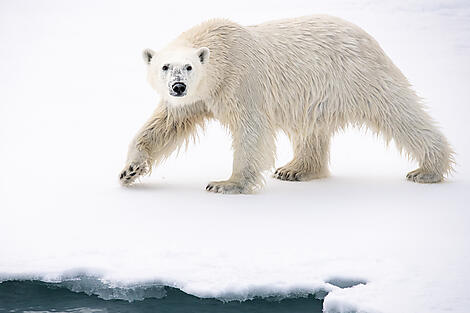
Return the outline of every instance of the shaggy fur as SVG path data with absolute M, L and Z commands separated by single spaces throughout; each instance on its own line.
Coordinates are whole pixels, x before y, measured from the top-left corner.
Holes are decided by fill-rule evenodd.
M 258 25 L 245 27 L 224 19 L 206 21 L 182 34 L 164 50 L 155 55 L 147 49 L 144 55 L 149 63 L 149 82 L 163 97 L 155 113 L 136 136 L 129 149 L 128 162 L 120 177 L 124 186 L 134 182 L 137 176 L 147 174 L 152 166 L 168 156 L 210 118 L 218 119 L 232 133 L 234 154 L 233 173 L 229 180 L 209 183 L 206 190 L 223 193 L 249 193 L 263 184 L 262 172 L 272 168 L 275 160 L 275 136 L 278 129 L 287 133 L 294 146 L 294 160 L 275 171 L 275 177 L 284 180 L 308 180 L 328 176 L 329 143 L 332 134 L 348 125 L 365 126 L 384 136 L 387 141 L 393 139 L 399 148 L 419 163 L 419 168 L 406 176 L 409 180 L 421 183 L 438 183 L 452 170 L 453 152 L 446 139 L 423 107 L 421 99 L 415 94 L 406 78 L 385 54 L 376 41 L 359 27 L 341 19 L 322 15 L 274 21 Z M 196 68 L 198 77 L 196 86 L 188 86 L 188 96 L 180 98 L 170 97 L 158 75 L 161 65 L 173 54 L 189 62 L 195 62 L 191 56 L 202 47 L 207 47 L 211 57 Z

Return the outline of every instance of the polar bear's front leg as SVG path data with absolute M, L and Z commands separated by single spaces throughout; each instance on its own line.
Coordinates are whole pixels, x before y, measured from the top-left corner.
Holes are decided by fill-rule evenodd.
M 198 126 L 203 126 L 206 119 L 212 116 L 205 110 L 203 103 L 197 103 L 193 105 L 180 109 L 176 112 L 172 112 L 165 106 L 161 103 L 152 116 L 142 128 L 131 143 L 129 149 L 126 165 L 119 175 L 120 183 L 126 186 L 132 184 L 140 176 L 150 173 L 152 167 L 167 157 L 187 140 L 196 133 Z
M 272 168 L 274 163 L 275 151 L 275 147 L 274 132 L 259 123 L 254 124 L 255 119 L 241 125 L 234 131 L 231 126 L 234 154 L 232 176 L 227 181 L 217 181 L 211 182 L 207 185 L 206 190 L 211 192 L 229 194 L 243 194 L 252 193 L 263 184 L 262 172 Z

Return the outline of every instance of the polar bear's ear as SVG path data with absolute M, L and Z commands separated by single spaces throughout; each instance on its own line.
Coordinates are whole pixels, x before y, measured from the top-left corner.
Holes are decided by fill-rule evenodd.
M 208 62 L 210 53 L 209 49 L 206 47 L 202 47 L 197 50 L 197 54 L 199 58 L 201 63 L 204 64 Z
M 150 64 L 151 60 L 155 54 L 155 52 L 153 50 L 149 49 L 145 49 L 142 54 L 143 56 L 143 58 L 146 64 Z

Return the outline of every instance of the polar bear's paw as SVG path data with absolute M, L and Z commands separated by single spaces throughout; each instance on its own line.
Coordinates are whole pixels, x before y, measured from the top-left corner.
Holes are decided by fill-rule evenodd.
M 413 171 L 409 172 L 406 176 L 407 179 L 414 182 L 421 183 L 437 183 L 442 181 L 443 180 L 443 176 L 435 173 L 425 171 L 424 169 L 420 168 Z
M 131 163 L 126 166 L 121 172 L 119 177 L 121 185 L 126 186 L 128 186 L 135 182 L 137 178 L 146 174 L 149 172 L 149 167 L 147 163 L 146 162 L 142 163 L 131 162 Z
M 242 183 L 228 180 L 226 181 L 217 181 L 211 182 L 206 186 L 206 190 L 210 192 L 228 194 L 237 194 L 250 193 L 250 189 L 243 185 Z
M 305 176 L 305 173 L 299 170 L 293 168 L 285 167 L 281 167 L 276 170 L 273 176 L 275 178 L 286 181 L 301 181 L 303 176 Z
M 305 181 L 315 179 L 323 178 L 328 176 L 328 171 L 327 169 L 320 171 L 314 172 L 306 171 L 303 169 L 299 169 L 299 167 L 288 165 L 278 168 L 275 172 L 273 176 L 275 178 L 286 181 Z

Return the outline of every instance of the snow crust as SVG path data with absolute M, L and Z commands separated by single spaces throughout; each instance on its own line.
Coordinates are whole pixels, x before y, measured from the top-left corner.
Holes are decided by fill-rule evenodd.
M 160 285 L 174 286 L 196 296 L 243 300 L 258 296 L 295 296 L 312 293 L 325 298 L 324 312 L 403 312 L 468 312 L 470 275 L 468 264 L 470 258 L 469 105 L 470 4 L 464 1 L 390 1 L 374 3 L 367 1 L 338 1 L 319 3 L 293 0 L 288 2 L 238 2 L 232 4 L 213 2 L 182 2 L 186 9 L 175 19 L 170 2 L 14 1 L 0 3 L 0 159 L 2 166 L 0 178 L 0 279 L 35 279 L 65 283 L 71 290 L 84 291 L 109 299 L 140 300 L 149 293 L 164 297 Z M 204 192 L 206 182 L 228 178 L 231 170 L 230 136 L 216 123 L 211 123 L 198 142 L 153 171 L 153 175 L 131 189 L 118 186 L 117 175 L 123 166 L 128 142 L 153 110 L 157 97 L 145 81 L 145 67 L 139 54 L 147 46 L 157 50 L 187 28 L 211 17 L 227 17 L 243 24 L 254 24 L 272 19 L 303 15 L 309 13 L 326 13 L 346 18 L 370 32 L 414 85 L 457 152 L 457 172 L 446 184 L 420 185 L 407 182 L 403 176 L 417 165 L 401 157 L 393 146 L 386 148 L 381 139 L 359 129 L 336 135 L 332 145 L 331 178 L 304 183 L 287 183 L 267 178 L 266 188 L 257 195 L 241 196 L 218 195 Z M 278 167 L 288 162 L 292 154 L 287 138 L 281 133 L 278 140 Z M 349 287 L 347 282 L 363 282 Z

